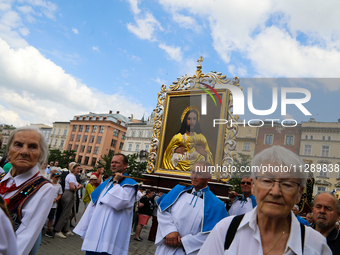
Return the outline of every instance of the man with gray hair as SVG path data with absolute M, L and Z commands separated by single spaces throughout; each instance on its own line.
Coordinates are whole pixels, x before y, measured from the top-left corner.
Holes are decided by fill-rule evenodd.
M 313 213 L 308 213 L 307 212 L 306 219 L 310 225 L 310 226 L 314 228 L 314 222 Z
M 292 209 L 293 212 L 296 217 L 300 223 L 301 223 L 307 226 L 310 226 L 309 222 L 298 215 L 299 210 L 299 206 L 298 205 L 294 205 L 294 207 Z
M 335 198 L 332 194 L 328 193 L 320 193 L 314 197 L 314 202 L 313 209 L 313 213 L 315 225 L 315 230 L 316 230 L 326 237 L 328 245 L 334 254 L 339 254 L 340 248 L 340 240 L 339 229 L 336 228 L 335 224 L 339 221 L 340 215 L 340 204 L 339 200 Z
M 155 246 L 157 247 L 156 254 L 162 255 L 167 254 L 174 254 L 178 255 L 185 254 L 197 254 L 211 230 L 222 218 L 229 216 L 222 201 L 217 198 L 210 190 L 208 186 L 208 181 L 212 178 L 209 170 L 210 164 L 207 162 L 200 161 L 195 163 L 191 171 L 191 186 L 176 185 L 168 194 L 164 195 L 157 200 L 159 207 L 157 214 L 158 224 Z
M 240 185 L 242 193 L 242 196 L 238 196 L 234 201 L 231 207 L 228 211 L 229 215 L 239 215 L 244 214 L 250 211 L 254 208 L 256 207 L 257 203 L 254 195 L 252 195 L 252 191 L 251 191 L 253 183 L 253 179 L 249 176 L 244 176 L 241 180 Z

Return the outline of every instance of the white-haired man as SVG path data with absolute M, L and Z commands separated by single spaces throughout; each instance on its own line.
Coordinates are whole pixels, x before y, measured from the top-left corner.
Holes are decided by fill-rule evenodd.
M 292 209 L 293 212 L 296 217 L 300 223 L 301 223 L 307 226 L 310 226 L 309 222 L 298 215 L 299 210 L 299 206 L 298 205 L 294 205 L 294 207 Z

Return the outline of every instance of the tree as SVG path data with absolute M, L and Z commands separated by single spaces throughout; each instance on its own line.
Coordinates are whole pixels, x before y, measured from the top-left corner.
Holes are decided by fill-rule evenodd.
M 242 193 L 240 187 L 241 178 L 246 175 L 250 175 L 252 173 L 248 172 L 241 172 L 241 166 L 250 166 L 251 159 L 250 156 L 242 153 L 238 153 L 238 157 L 233 157 L 234 161 L 234 165 L 236 168 L 236 172 L 232 173 L 232 177 L 229 182 L 233 187 L 232 190 L 233 190 L 239 194 L 241 194 Z
M 142 174 L 147 172 L 146 170 L 147 162 L 143 162 L 137 161 L 138 155 L 136 152 L 135 154 L 133 154 L 127 155 L 129 162 L 128 166 L 126 170 L 126 173 L 134 177 L 143 178 Z
M 49 151 L 48 162 L 54 161 L 58 161 L 59 163 L 59 167 L 62 168 L 68 168 L 68 164 L 75 161 L 76 151 L 72 150 L 66 150 L 62 152 L 60 150 L 56 149 Z
M 111 166 L 111 162 L 114 155 L 110 155 L 110 152 L 109 155 L 102 155 L 100 160 L 98 161 L 98 165 L 100 165 L 104 167 L 106 175 L 107 174 L 112 175 Z M 95 168 L 92 170 L 96 171 L 97 169 Z

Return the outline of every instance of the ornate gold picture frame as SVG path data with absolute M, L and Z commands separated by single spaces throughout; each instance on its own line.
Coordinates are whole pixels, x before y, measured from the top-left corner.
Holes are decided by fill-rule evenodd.
M 195 144 L 199 140 L 207 153 L 205 160 L 210 162 L 215 167 L 219 166 L 225 169 L 233 164 L 233 161 L 231 153 L 236 147 L 235 137 L 238 130 L 237 124 L 230 125 L 230 120 L 236 123 L 238 117 L 233 116 L 231 111 L 232 107 L 232 95 L 227 89 L 223 87 L 223 84 L 238 86 L 239 79 L 235 77 L 232 82 L 220 73 L 214 72 L 203 74 L 201 70 L 203 58 L 199 58 L 197 68 L 196 75 L 190 76 L 186 75 L 174 82 L 168 90 L 163 83 L 161 90 L 158 94 L 158 101 L 154 116 L 155 122 L 153 129 L 154 133 L 152 139 L 147 168 L 148 173 L 152 173 L 183 176 L 190 176 L 190 171 L 184 167 L 175 167 L 169 163 L 169 153 L 174 143 L 179 142 L 175 139 L 182 136 L 179 134 L 185 114 L 194 110 L 197 115 L 197 122 L 199 123 L 201 134 L 190 138 L 195 139 Z M 216 171 L 213 176 L 213 179 L 219 181 L 228 181 L 230 177 L 230 173 L 223 171 Z M 227 123 L 223 125 L 219 124 L 214 126 L 214 120 L 225 120 Z

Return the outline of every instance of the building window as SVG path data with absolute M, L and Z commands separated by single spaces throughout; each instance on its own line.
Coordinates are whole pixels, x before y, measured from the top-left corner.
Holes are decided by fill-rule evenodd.
M 74 125 L 73 127 L 73 131 L 77 131 L 77 125 Z
M 81 164 L 82 160 L 82 156 L 78 156 L 78 163 Z
M 58 129 L 58 134 L 56 135 L 60 135 L 60 133 L 61 129 Z
M 57 145 L 58 139 L 56 139 L 54 145 L 55 147 Z
M 329 157 L 329 154 L 330 150 L 329 146 L 322 146 L 321 156 L 325 157 Z
M 63 147 L 64 145 L 64 140 L 61 140 L 60 147 Z
M 53 134 L 52 132 L 53 136 L 55 133 L 55 129 L 53 129 Z
M 331 138 L 332 137 L 328 136 L 328 140 L 331 140 Z
M 79 142 L 81 138 L 81 135 L 77 135 L 77 142 Z
M 75 150 L 77 153 L 79 145 L 75 145 L 74 151 Z
M 89 120 L 92 120 L 92 117 L 89 117 Z
M 310 136 L 310 139 L 313 140 L 313 136 Z
M 152 131 L 149 131 L 149 133 L 148 137 L 150 137 L 151 139 L 152 135 Z
M 131 151 L 132 149 L 132 143 L 129 143 L 128 146 L 128 151 Z
M 324 137 L 323 135 L 322 140 L 325 140 L 325 136 Z
M 104 126 L 100 126 L 100 131 L 98 132 L 103 133 L 104 133 Z
M 273 135 L 265 135 L 265 144 L 272 144 L 273 142 Z
M 72 148 L 72 144 L 69 144 L 68 149 L 69 150 L 73 149 Z
M 246 151 L 250 151 L 250 142 L 245 142 L 244 147 L 245 152 Z
M 136 146 L 135 151 L 138 152 L 140 147 L 139 143 L 138 145 L 137 143 Z
M 90 139 L 90 143 L 93 143 L 95 138 L 95 136 L 91 136 Z
M 70 141 L 74 141 L 75 135 L 73 134 L 72 133 Z
M 90 130 L 90 126 L 88 125 L 86 125 L 86 128 L 85 132 L 89 132 Z
M 80 125 L 79 128 L 79 132 L 82 132 L 83 130 L 83 125 Z
M 126 133 L 125 131 L 122 135 L 122 139 L 126 139 Z
M 108 117 L 103 117 L 103 121 L 105 121 L 107 118 Z
M 63 135 L 66 136 L 67 134 L 67 129 L 64 129 L 64 131 Z
M 89 161 L 89 157 L 87 157 L 89 156 L 85 157 L 85 160 L 84 165 L 88 165 Z
M 311 156 L 312 152 L 312 146 L 310 145 L 304 145 L 304 155 L 309 156 Z
M 111 147 L 116 147 L 116 144 L 117 140 L 113 139 L 112 139 L 111 143 Z
M 149 144 L 145 145 L 145 149 L 148 153 L 149 149 L 149 145 L 147 145 Z
M 97 144 L 100 144 L 102 139 L 102 136 L 98 136 L 97 139 Z
M 121 125 L 121 121 L 119 119 L 117 122 L 118 125 Z
M 92 132 L 95 133 L 97 132 L 97 126 L 93 126 Z
M 99 119 L 98 115 L 95 119 L 97 122 Z
M 91 153 L 92 147 L 93 146 L 88 146 L 87 153 Z
M 109 150 L 109 155 L 108 153 L 109 157 L 113 157 L 114 153 L 114 151 L 113 150 Z
M 80 152 L 84 152 L 85 150 L 85 145 L 82 145 L 80 151 Z
M 135 131 L 132 131 L 131 134 L 132 137 L 135 137 Z
M 91 166 L 93 166 L 93 168 L 96 164 L 96 158 L 93 157 L 92 160 Z
M 94 154 L 98 154 L 99 152 L 99 147 L 95 147 L 94 152 Z
M 140 131 L 139 133 L 139 137 L 143 137 L 143 131 Z
M 307 134 L 305 137 L 306 141 L 308 138 Z
M 317 193 L 319 193 L 326 192 L 326 188 L 324 187 L 318 186 L 317 189 Z
M 87 140 L 88 136 L 86 135 L 84 135 L 83 140 L 83 142 L 87 142 Z
M 113 135 L 114 136 L 118 137 L 119 131 L 118 129 L 115 129 Z
M 294 137 L 295 136 L 287 135 L 285 140 L 285 144 L 288 145 L 293 145 Z
M 53 139 L 50 140 L 50 145 L 52 145 L 52 143 Z
M 125 143 L 121 142 L 119 148 L 119 150 L 122 150 L 124 144 Z

